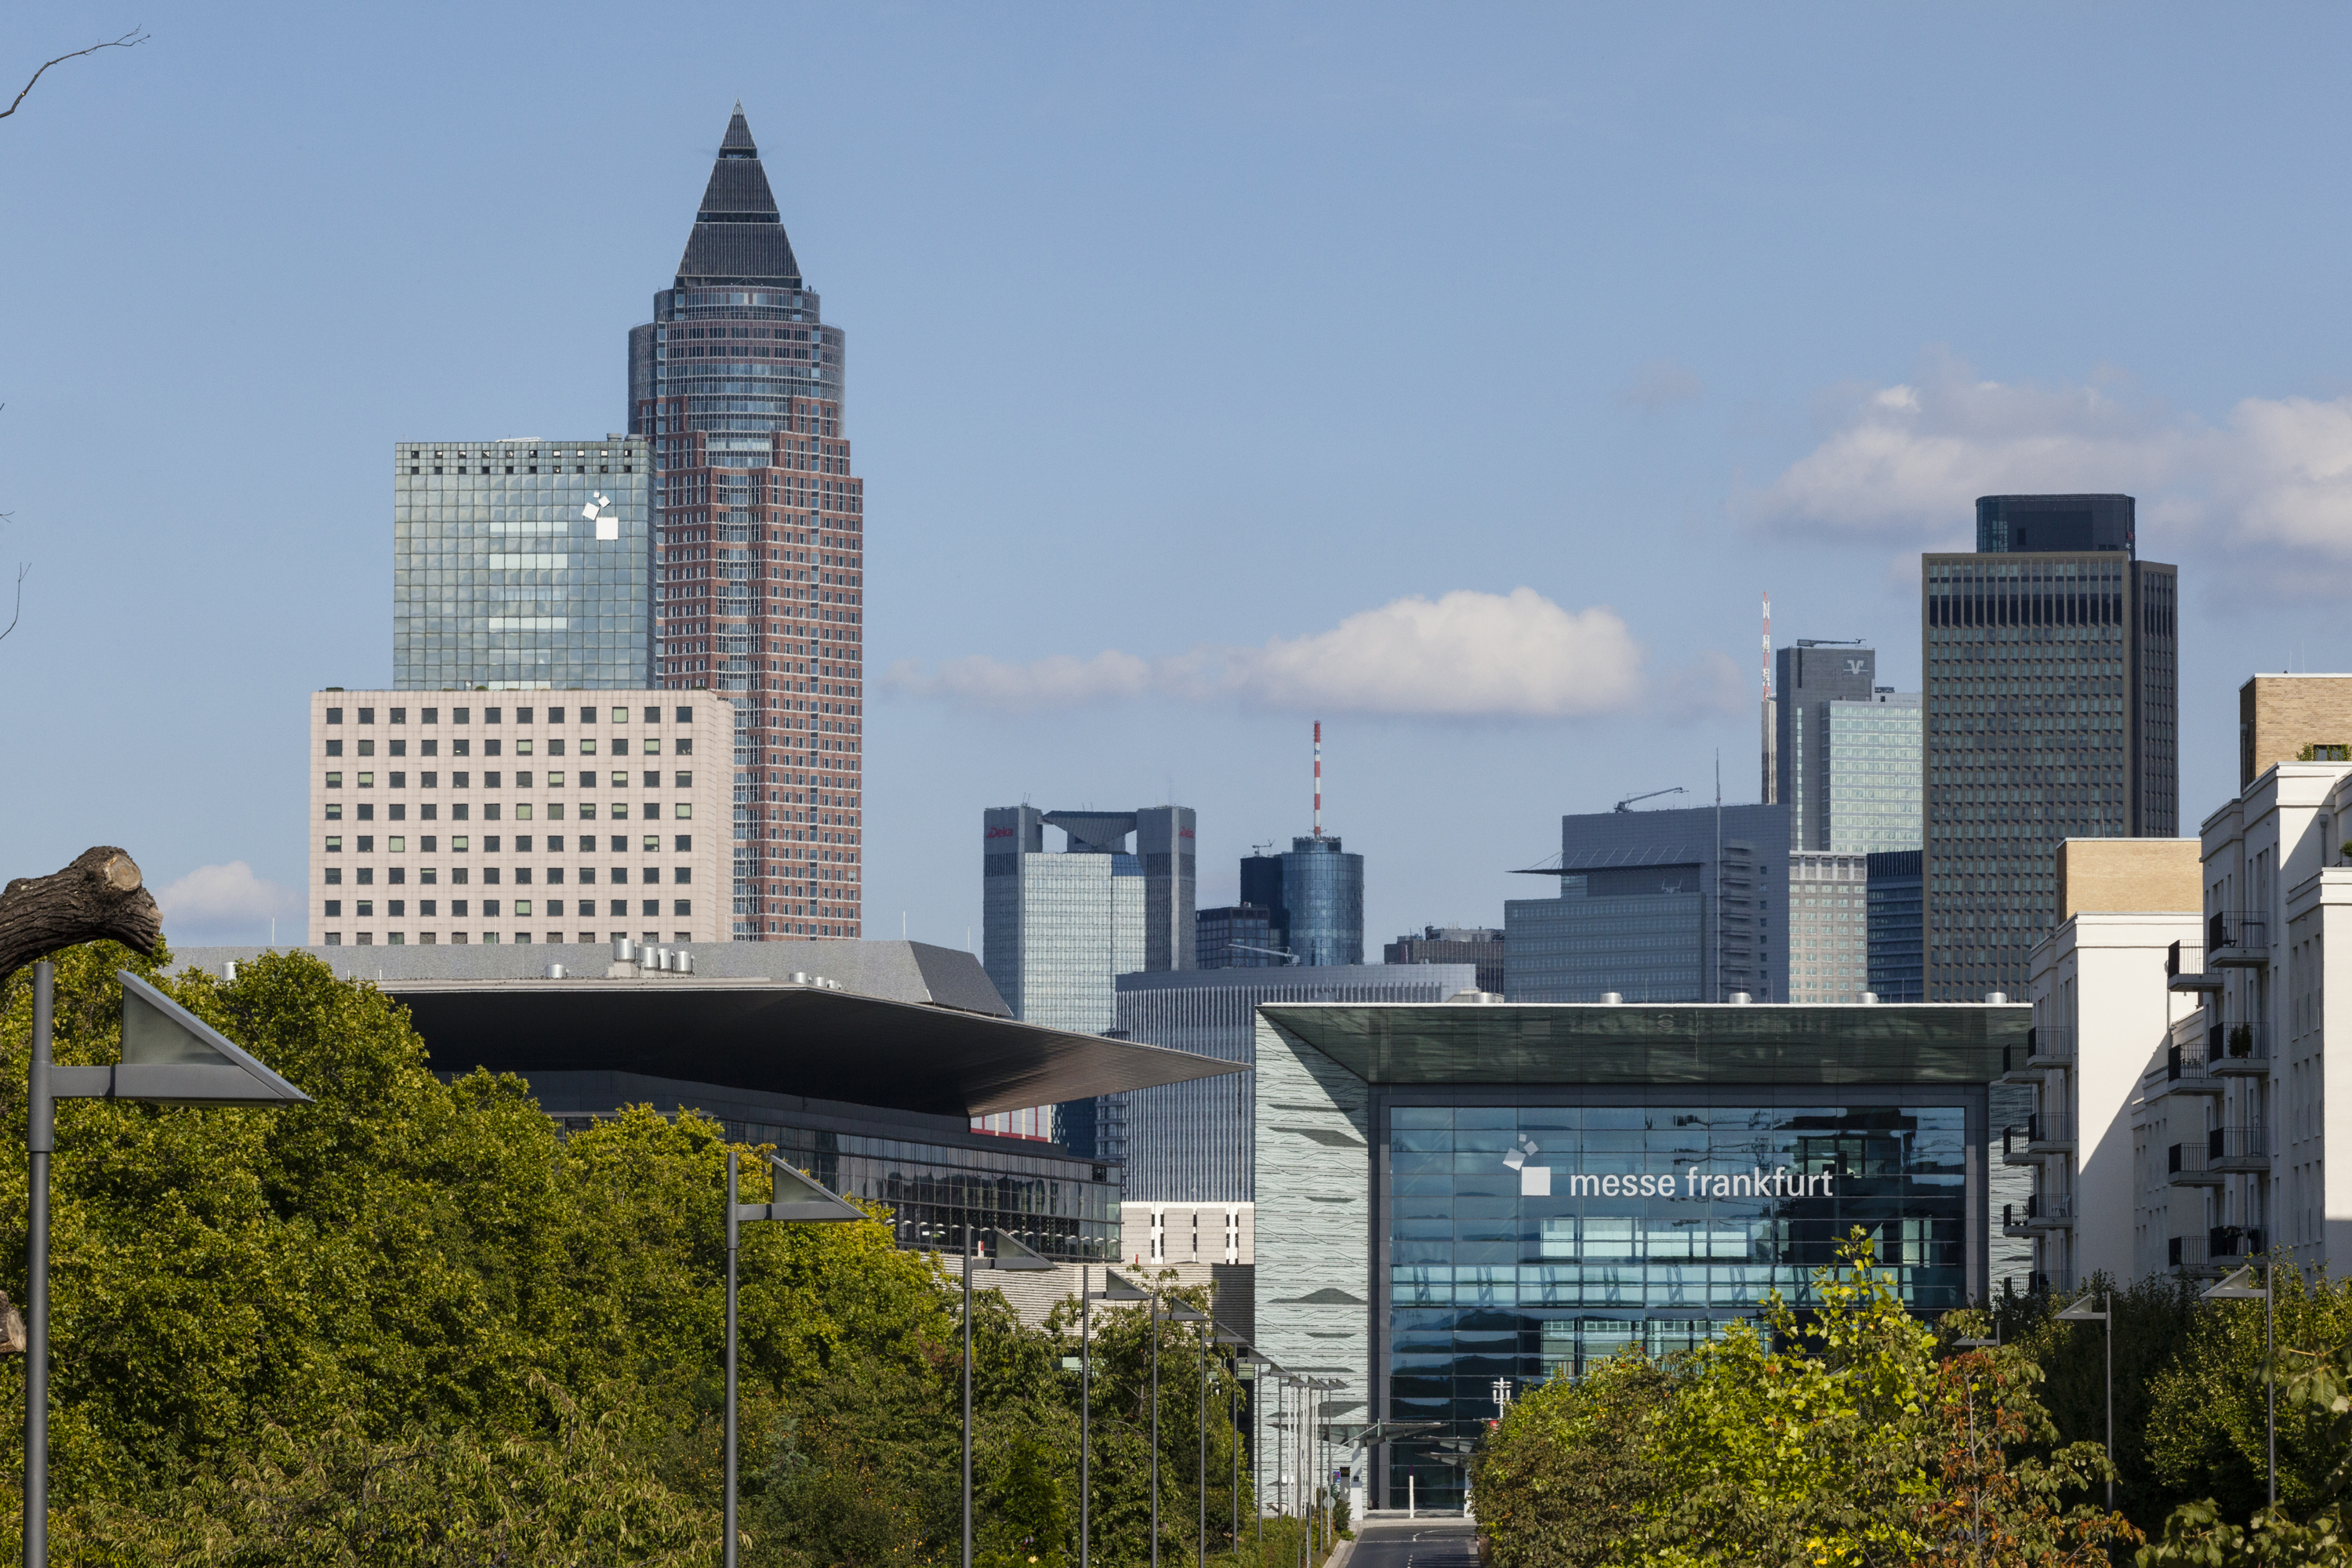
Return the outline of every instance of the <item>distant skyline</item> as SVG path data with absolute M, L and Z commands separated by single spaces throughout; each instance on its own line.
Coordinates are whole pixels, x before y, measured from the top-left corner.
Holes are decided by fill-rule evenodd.
M 798 258 L 860 340 L 845 397 L 870 518 L 866 932 L 978 945 L 977 812 L 1010 799 L 1071 807 L 1175 800 L 1198 810 L 1202 906 L 1234 902 L 1240 856 L 1308 829 L 1310 721 L 1325 721 L 1326 827 L 1364 855 L 1367 945 L 1431 924 L 1495 925 L 1568 814 L 1675 784 L 1675 805 L 1757 797 L 1757 595 L 1772 592 L 1778 637 L 1866 638 L 1884 686 L 1919 689 L 1919 553 L 1971 547 L 1978 494 L 2070 489 L 2136 494 L 2142 556 L 2181 567 L 2182 831 L 2235 788 L 2235 688 L 2252 671 L 2352 667 L 2352 315 L 2341 308 L 2347 15 L 2329 7 L 1752 12 L 1294 6 L 982 14 L 930 5 L 689 13 L 669 28 L 620 5 L 350 12 L 179 3 L 141 12 L 151 43 L 59 66 L 0 128 L 0 279 L 24 307 L 0 374 L 0 564 L 32 562 L 22 625 L 0 645 L 0 721 L 56 761 L 13 782 L 8 876 L 48 872 L 92 842 L 123 843 L 166 900 L 174 941 L 291 938 L 303 876 L 306 693 L 390 682 L 392 506 L 381 453 L 419 429 L 524 436 L 627 428 L 624 336 L 670 274 L 731 102 L 742 100 Z M 74 3 L 20 19 L 0 56 L 9 94 L 42 59 L 121 32 L 125 16 Z

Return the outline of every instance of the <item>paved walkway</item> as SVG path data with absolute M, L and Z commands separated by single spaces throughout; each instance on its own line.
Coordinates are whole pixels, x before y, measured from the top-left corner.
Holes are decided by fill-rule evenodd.
M 1416 1521 L 1376 1519 L 1363 1522 L 1346 1561 L 1346 1568 L 1475 1568 L 1475 1524 L 1457 1517 L 1450 1519 L 1423 1519 Z

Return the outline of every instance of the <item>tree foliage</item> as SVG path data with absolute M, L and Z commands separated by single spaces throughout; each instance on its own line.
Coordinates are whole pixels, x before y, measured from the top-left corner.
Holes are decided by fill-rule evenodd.
M 236 1564 L 705 1563 L 719 1552 L 726 1139 L 709 1119 L 638 1107 L 564 1136 L 514 1077 L 436 1078 L 404 1008 L 299 953 L 264 957 L 226 980 L 97 943 L 57 954 L 55 1059 L 73 1065 L 118 1059 L 121 967 L 143 975 L 316 1097 L 314 1105 L 266 1110 L 62 1102 L 52 1175 L 52 1541 L 60 1561 Z M 740 1260 L 746 1564 L 919 1564 L 952 1560 L 960 1531 L 961 1291 L 929 1257 L 898 1250 L 888 1224 L 745 1226 Z M 994 1291 L 979 1291 L 973 1311 L 977 1511 L 984 1562 L 1055 1568 L 1076 1558 L 1077 1415 L 1074 1325 L 1024 1329 Z M 1108 1568 L 1149 1558 L 1148 1329 L 1140 1313 L 1096 1313 L 1096 1557 Z M 1189 1556 L 1197 1534 L 1199 1350 L 1191 1330 L 1162 1323 L 1162 1552 Z M 25 1117 L 31 973 L 0 990 L 0 1117 Z M 26 1167 L 21 1152 L 0 1163 L 0 1285 L 24 1298 Z M 1213 1535 L 1225 1541 L 1232 1438 L 1221 1368 L 1209 1394 Z M 21 1470 L 22 1366 L 0 1363 L 0 1467 Z M 18 1535 L 17 1489 L 0 1487 L 0 1536 Z
M 1913 1318 L 1859 1234 L 1836 1265 L 1815 1276 L 1816 1310 L 1801 1318 L 1776 1294 L 1765 1304 L 1765 1330 L 1736 1323 L 1719 1339 L 1661 1367 L 1631 1352 L 1579 1385 L 1559 1378 L 1512 1406 L 1474 1462 L 1475 1497 L 1501 1568 L 1566 1568 L 1571 1564 L 1867 1564 L 1940 1561 L 2047 1565 L 2104 1562 L 2105 1543 L 2133 1536 L 2121 1518 L 2064 1500 L 2103 1470 L 2104 1455 L 2087 1444 L 2037 1455 L 2053 1434 L 2032 1392 L 2039 1372 L 2015 1351 L 1939 1355 L 1936 1331 Z

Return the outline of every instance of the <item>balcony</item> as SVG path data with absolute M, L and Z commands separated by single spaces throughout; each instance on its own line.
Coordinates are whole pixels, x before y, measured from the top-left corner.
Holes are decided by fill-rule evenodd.
M 2251 967 L 2268 963 L 2269 952 L 2266 920 L 2261 914 L 2226 913 L 2210 914 L 2207 921 L 2207 964 L 2221 967 Z
M 2063 1067 L 2073 1064 L 2076 1054 L 2076 1031 L 2070 1026 L 2035 1026 L 2028 1029 L 2026 1048 L 2028 1067 Z
M 2044 1069 L 2072 1067 L 2076 1056 L 2075 1031 L 2072 1026 L 2030 1026 L 2023 1047 L 2006 1046 L 2002 1047 L 2003 1081 L 2014 1083 L 2040 1082 Z
M 2054 1270 L 2035 1271 L 2032 1276 L 2031 1289 L 2033 1293 L 2046 1296 L 2071 1294 L 2075 1288 L 2072 1270 Z
M 2210 1228 L 2207 1239 L 2208 1260 L 2217 1268 L 2232 1267 L 2260 1255 L 2263 1249 L 2263 1231 L 2259 1227 L 2228 1226 Z
M 2074 1146 L 2074 1117 L 2070 1113 L 2037 1112 L 2028 1117 L 2023 1124 L 2005 1127 L 2002 1135 L 2002 1154 L 2005 1164 L 2035 1163 L 2053 1154 L 2071 1152 Z
M 2266 1126 L 2254 1125 L 2211 1129 L 2207 1135 L 2207 1168 L 2226 1173 L 2266 1173 L 2271 1167 L 2271 1153 Z
M 2220 1186 L 2225 1184 L 2225 1173 L 2211 1168 L 2208 1155 L 2208 1140 L 2173 1143 L 2168 1150 L 2168 1184 L 2174 1186 Z
M 2206 1045 L 2207 1072 L 2219 1077 L 2268 1077 L 2272 1061 L 2272 1030 L 2268 1022 L 2242 1021 L 2229 1024 L 2216 1023 L 2209 1027 Z
M 2218 1276 L 2227 1271 L 2227 1265 L 2217 1265 L 2210 1257 L 2210 1236 L 2170 1237 L 2168 1245 L 2168 1267 L 2192 1276 Z
M 2031 1195 L 2023 1204 L 2004 1204 L 2003 1208 L 2004 1233 L 2021 1235 L 2071 1228 L 2074 1224 L 2073 1194 L 2069 1193 L 2038 1193 Z
M 2210 1072 L 2204 1047 L 2182 1047 L 2178 1045 L 2168 1047 L 2166 1092 L 2179 1094 L 2221 1095 L 2226 1086 Z

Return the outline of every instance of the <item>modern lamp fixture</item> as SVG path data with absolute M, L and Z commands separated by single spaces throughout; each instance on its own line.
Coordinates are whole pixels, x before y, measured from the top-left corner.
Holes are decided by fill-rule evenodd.
M 2266 1402 L 2269 1502 L 2274 1507 L 2277 1500 L 2276 1482 L 2275 1379 L 2272 1366 L 2273 1333 L 2273 1284 L 2275 1260 L 2264 1258 L 2263 1285 L 2254 1285 L 2254 1268 L 2250 1263 L 2200 1292 L 2200 1299 L 2211 1300 L 2261 1299 L 2264 1303 Z
M 737 1500 L 738 1485 L 738 1261 L 740 1224 L 752 1222 L 832 1223 L 868 1220 L 871 1216 L 773 1155 L 765 1156 L 772 1180 L 772 1201 L 765 1204 L 742 1204 L 738 1201 L 738 1152 L 730 1148 L 727 1154 L 727 1188 L 725 1331 L 726 1342 L 723 1489 L 724 1568 L 735 1568 L 738 1558 Z
M 26 1338 L 26 1431 L 23 1545 L 26 1568 L 46 1565 L 49 1205 L 50 1162 L 55 1142 L 55 1101 L 66 1099 L 100 1099 L 160 1104 L 275 1107 L 311 1103 L 311 1099 L 157 989 L 126 970 L 116 973 L 122 988 L 121 1061 L 115 1066 L 58 1067 L 52 1064 L 54 965 L 44 960 L 35 967 L 32 1055 L 28 1073 L 28 1295 Z
M 2109 1469 L 2106 1483 L 2106 1504 L 2111 1511 L 2114 1506 L 2113 1353 L 2112 1294 L 2102 1294 L 2100 1310 L 2092 1310 L 2090 1295 L 2085 1296 L 2055 1315 L 2058 1321 L 2095 1321 L 2103 1325 L 2105 1364 L 2105 1446 Z
M 989 1232 L 994 1250 L 984 1256 L 974 1254 L 974 1229 L 967 1224 L 964 1230 L 961 1479 L 961 1568 L 971 1568 L 973 1556 L 971 1274 L 981 1268 L 1012 1271 L 1052 1271 L 1055 1264 L 998 1228 Z

